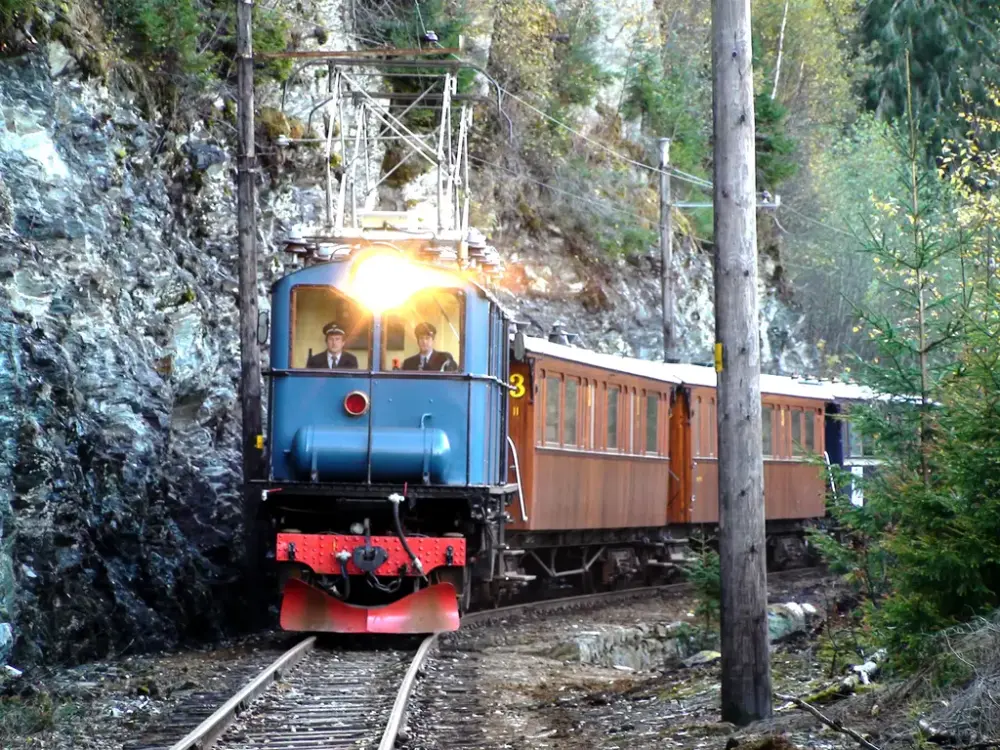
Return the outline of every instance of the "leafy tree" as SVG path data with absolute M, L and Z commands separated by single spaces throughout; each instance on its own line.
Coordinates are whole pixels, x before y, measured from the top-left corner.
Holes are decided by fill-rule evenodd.
M 857 252 L 858 242 L 876 210 L 873 201 L 886 201 L 898 185 L 897 176 L 905 171 L 905 160 L 897 147 L 890 127 L 872 115 L 864 115 L 848 128 L 830 129 L 821 136 L 830 146 L 817 152 L 805 163 L 803 172 L 790 182 L 782 203 L 788 205 L 778 211 L 785 238 L 784 264 L 805 316 L 805 333 L 824 356 L 824 367 L 833 374 L 841 374 L 847 353 L 870 354 L 872 349 L 867 333 L 856 331 L 858 307 L 877 307 L 879 295 L 874 285 L 875 255 Z
M 626 83 L 622 114 L 628 119 L 641 119 L 643 131 L 652 138 L 671 137 L 671 162 L 681 169 L 709 176 L 706 168 L 710 161 L 711 103 L 711 81 L 708 68 L 671 46 L 662 55 L 646 49 L 639 53 L 637 63 Z
M 601 87 L 611 82 L 613 77 L 602 66 L 599 61 L 597 43 L 601 25 L 596 14 L 593 0 L 576 0 L 557 17 L 557 25 L 567 29 L 564 39 L 554 47 L 556 71 L 552 81 L 553 114 L 557 116 L 568 115 L 567 110 L 573 106 L 589 106 Z

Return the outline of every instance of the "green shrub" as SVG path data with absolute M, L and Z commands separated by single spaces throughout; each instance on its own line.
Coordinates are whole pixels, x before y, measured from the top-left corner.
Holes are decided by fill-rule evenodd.
M 236 76 L 235 66 L 230 62 L 236 56 L 235 7 L 233 3 L 220 0 L 113 0 L 104 6 L 107 22 L 127 49 L 130 57 L 156 75 L 168 89 L 202 83 L 217 77 L 230 79 Z M 256 9 L 253 18 L 253 43 L 255 52 L 271 52 L 286 49 L 289 29 L 287 20 L 277 11 Z M 291 60 L 275 60 L 258 66 L 256 76 L 284 80 L 291 71 Z
M 30 16 L 35 6 L 34 0 L 0 0 L 0 41 L 7 33 L 19 19 L 24 19 Z
M 695 61 L 682 57 L 681 53 L 671 50 L 665 56 L 651 51 L 642 52 L 626 84 L 623 114 L 628 119 L 641 117 L 644 131 L 653 138 L 671 137 L 671 163 L 682 170 L 704 173 L 711 156 L 710 138 L 711 128 L 711 80 Z M 658 154 L 649 153 L 649 157 L 655 164 L 658 160 Z
M 758 93 L 755 98 L 757 188 L 774 190 L 780 183 L 795 175 L 798 169 L 798 165 L 794 158 L 796 147 L 795 141 L 787 135 L 786 128 L 787 109 L 778 102 L 765 93 Z
M 706 543 L 698 544 L 698 549 L 693 560 L 688 562 L 685 567 L 686 573 L 696 592 L 697 603 L 695 614 L 702 622 L 705 632 L 710 631 L 719 624 L 721 601 L 721 575 L 720 558 L 717 552 Z

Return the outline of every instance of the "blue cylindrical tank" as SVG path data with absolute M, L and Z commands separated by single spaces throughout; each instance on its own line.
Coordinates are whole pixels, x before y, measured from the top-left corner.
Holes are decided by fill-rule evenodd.
M 426 469 L 431 483 L 440 483 L 446 471 L 451 448 L 447 435 L 443 430 L 431 428 L 380 427 L 372 430 L 372 481 L 421 481 Z M 291 462 L 300 480 L 309 480 L 315 469 L 317 481 L 361 481 L 367 477 L 368 430 L 363 428 L 346 428 L 334 426 L 304 426 L 295 433 L 290 451 Z

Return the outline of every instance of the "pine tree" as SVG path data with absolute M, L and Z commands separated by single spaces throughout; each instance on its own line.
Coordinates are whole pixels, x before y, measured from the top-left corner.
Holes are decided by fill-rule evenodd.
M 964 125 L 955 114 L 962 108 L 963 93 L 967 92 L 973 104 L 985 103 L 990 85 L 1000 83 L 1000 5 L 993 0 L 870 0 L 863 9 L 858 49 L 872 70 L 863 84 L 863 95 L 869 107 L 888 120 L 905 121 L 907 86 L 904 53 L 909 50 L 911 58 L 911 77 L 916 130 L 924 134 L 928 156 L 935 159 L 940 153 L 943 139 L 964 136 Z M 993 148 L 1000 144 L 1000 139 L 994 138 L 983 146 Z

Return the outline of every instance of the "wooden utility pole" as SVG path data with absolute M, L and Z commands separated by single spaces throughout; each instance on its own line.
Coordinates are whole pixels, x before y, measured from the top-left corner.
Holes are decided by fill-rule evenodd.
M 761 427 L 760 358 L 757 294 L 755 131 L 750 13 L 750 0 L 716 0 L 712 3 L 714 152 L 714 194 L 716 357 L 718 381 L 718 444 L 721 581 L 721 719 L 742 725 L 771 715 L 771 684 L 767 619 L 765 529 Z
M 243 516 L 246 534 L 252 534 L 257 506 L 256 496 L 249 490 L 249 481 L 257 476 L 261 453 L 257 441 L 262 432 L 261 399 L 261 372 L 257 336 L 258 303 L 257 294 L 256 205 L 256 165 L 254 134 L 254 89 L 251 21 L 253 0 L 237 0 L 237 102 L 239 147 L 237 204 L 238 218 L 240 337 L 241 364 L 240 395 L 242 415 L 244 502 Z M 255 545 L 247 544 L 244 548 L 252 558 Z
M 672 236 L 671 191 L 670 175 L 668 169 L 670 161 L 669 151 L 670 147 L 670 138 L 661 138 L 659 142 L 660 154 L 660 242 L 662 270 L 661 274 L 662 296 L 663 356 L 665 362 L 671 361 L 673 341 L 673 292 L 674 288 L 672 266 Z

